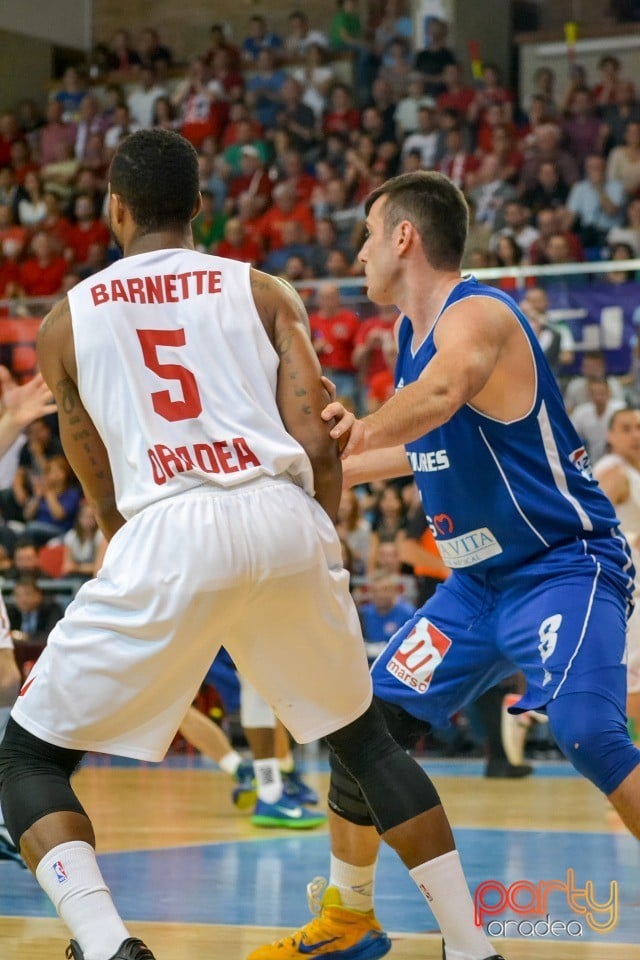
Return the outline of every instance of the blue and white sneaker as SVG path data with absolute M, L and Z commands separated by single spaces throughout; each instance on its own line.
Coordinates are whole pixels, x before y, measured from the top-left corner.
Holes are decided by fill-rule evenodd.
M 240 763 L 234 776 L 237 782 L 237 786 L 232 791 L 232 801 L 237 808 L 243 810 L 247 810 L 255 805 L 257 797 L 253 764 L 250 760 L 245 760 Z
M 326 824 L 326 814 L 308 811 L 293 799 L 283 793 L 279 800 L 274 803 L 267 803 L 258 798 L 251 820 L 253 825 L 261 827 L 269 827 L 291 829 L 310 829 Z
M 303 780 L 295 767 L 293 771 L 287 772 L 282 772 L 283 789 L 285 794 L 299 804 L 306 805 L 317 805 L 319 801 L 318 794 L 307 784 Z

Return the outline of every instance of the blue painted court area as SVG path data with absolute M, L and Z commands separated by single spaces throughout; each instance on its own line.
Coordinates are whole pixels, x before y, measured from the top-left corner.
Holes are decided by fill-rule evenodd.
M 326 875 L 328 860 L 328 836 L 318 835 L 259 837 L 247 841 L 102 855 L 99 859 L 106 879 L 126 920 L 296 927 L 308 917 L 305 894 L 306 883 L 316 875 Z M 583 940 L 636 943 L 640 926 L 640 846 L 631 836 L 593 833 L 544 834 L 533 831 L 460 829 L 455 832 L 471 890 L 491 879 L 499 882 L 493 893 L 486 892 L 485 903 L 489 906 L 514 883 L 525 880 L 530 886 L 523 893 L 527 898 L 541 881 L 556 881 L 566 885 L 568 869 L 574 870 L 573 908 L 564 889 L 551 891 L 543 914 L 575 931 L 580 922 Z M 436 932 L 432 916 L 394 853 L 384 847 L 377 875 L 377 912 L 385 928 L 397 932 Z M 0 862 L 0 916 L 54 916 L 54 911 L 30 874 L 9 863 Z M 618 881 L 615 927 L 604 935 L 594 932 L 579 911 L 585 899 L 575 888 L 583 890 L 587 881 L 594 881 L 590 899 L 603 905 L 609 898 L 611 880 Z M 541 917 L 502 912 L 492 918 L 497 924 L 510 920 L 538 921 Z M 592 911 L 596 922 L 606 922 L 611 908 Z M 516 936 L 513 925 L 505 931 L 508 936 Z M 500 936 L 499 928 L 493 925 L 492 936 Z M 526 902 L 520 889 L 518 904 Z M 564 933 L 558 939 L 577 939 Z

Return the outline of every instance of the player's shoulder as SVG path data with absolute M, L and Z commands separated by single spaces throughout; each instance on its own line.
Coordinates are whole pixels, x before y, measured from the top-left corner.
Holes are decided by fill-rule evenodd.
M 271 325 L 278 319 L 282 320 L 288 318 L 294 321 L 302 320 L 307 324 L 307 316 L 306 309 L 296 289 L 285 279 L 273 276 L 252 267 L 250 271 L 250 283 L 253 299 L 259 314 L 264 323 Z
M 55 303 L 43 320 L 38 330 L 37 339 L 38 348 L 41 348 L 44 344 L 53 342 L 55 338 L 65 333 L 71 318 L 68 298 L 64 297 L 63 299 Z

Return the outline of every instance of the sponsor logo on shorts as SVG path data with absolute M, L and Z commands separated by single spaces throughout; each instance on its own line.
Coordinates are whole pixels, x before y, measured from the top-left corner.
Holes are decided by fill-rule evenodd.
M 451 640 L 426 618 L 421 618 L 404 640 L 386 665 L 386 670 L 395 676 L 395 678 L 408 687 L 423 694 L 429 687 L 435 670 L 442 661 L 451 645 Z
M 61 884 L 67 882 L 69 878 L 61 861 L 57 861 L 53 863 L 52 868 L 57 880 Z
M 437 538 L 437 546 L 443 560 L 450 568 L 463 568 L 477 564 L 502 553 L 503 549 L 491 531 L 487 527 L 476 529 L 449 539 Z

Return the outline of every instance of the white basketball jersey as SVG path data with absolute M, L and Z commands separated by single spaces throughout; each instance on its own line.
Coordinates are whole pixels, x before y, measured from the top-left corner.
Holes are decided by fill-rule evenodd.
M 250 287 L 250 265 L 183 249 L 168 249 L 127 257 L 72 288 L 68 293 L 77 361 L 79 394 L 108 450 L 119 511 L 127 519 L 151 503 L 203 484 L 233 487 L 259 476 L 287 476 L 313 494 L 313 472 L 305 451 L 286 431 L 275 400 L 279 360 L 257 312 Z

